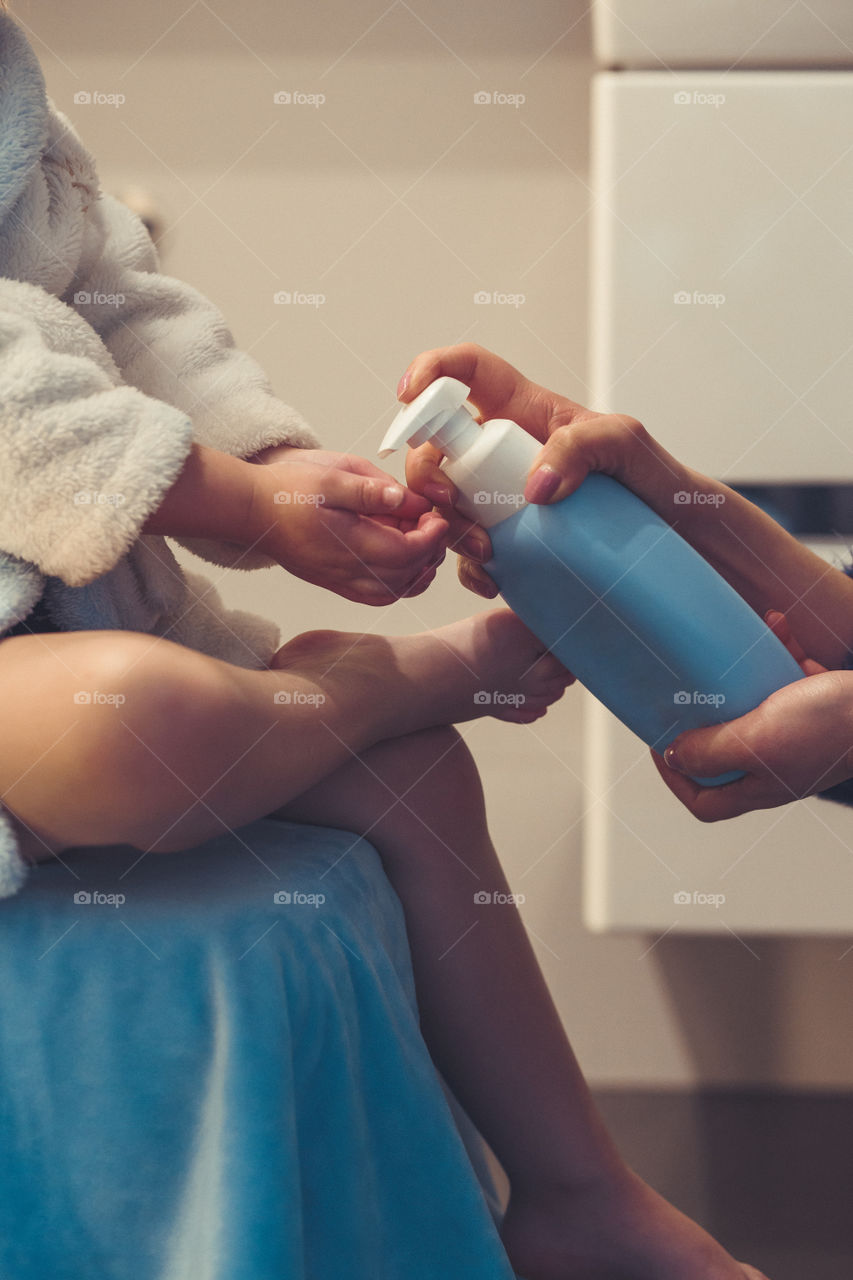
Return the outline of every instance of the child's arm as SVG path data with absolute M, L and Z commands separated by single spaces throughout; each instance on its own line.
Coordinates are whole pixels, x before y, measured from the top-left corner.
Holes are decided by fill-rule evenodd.
M 235 546 L 261 549 L 265 555 L 299 577 L 361 603 L 379 605 L 425 590 L 443 556 L 444 519 L 431 514 L 428 503 L 363 459 L 298 448 L 273 465 L 258 465 L 194 444 L 179 476 L 142 531 L 185 539 L 196 537 L 221 539 Z
M 182 411 L 118 382 L 116 371 L 96 334 L 75 311 L 37 286 L 0 279 L 0 400 L 5 408 L 0 438 L 0 549 L 71 586 L 82 586 L 111 569 L 144 531 L 216 539 L 243 549 L 261 546 L 264 564 L 280 562 L 291 571 L 355 599 L 382 604 L 411 589 L 423 589 L 441 552 L 445 522 L 427 514 L 430 505 L 364 462 L 369 476 L 331 465 L 326 454 L 322 466 L 255 466 L 216 450 L 191 445 L 192 423 Z M 303 492 L 306 481 L 326 506 L 276 501 L 277 494 Z M 392 521 L 390 528 L 362 515 L 362 511 Z M 365 586 L 362 595 L 349 590 L 357 579 Z M 296 450 L 293 458 L 309 459 L 310 452 Z M 382 496 L 391 487 L 391 501 Z
M 73 586 L 82 586 L 113 567 L 137 538 L 145 519 L 156 509 L 182 469 L 191 445 L 191 423 L 185 414 L 120 383 L 104 349 L 87 324 L 67 306 L 35 285 L 0 279 L 0 402 L 4 406 L 0 433 L 0 548 Z
M 185 411 L 193 420 L 195 442 L 238 456 L 249 456 L 270 445 L 286 442 L 302 447 L 315 447 L 318 441 L 300 414 L 275 396 L 265 373 L 253 358 L 238 349 L 219 308 L 188 283 L 160 273 L 157 252 L 142 221 L 119 201 L 105 194 L 88 212 L 99 237 L 98 249 L 70 287 L 76 310 L 98 333 L 128 383 Z
M 264 372 L 254 359 L 238 350 L 221 312 L 197 290 L 180 280 L 160 274 L 156 250 L 141 220 L 120 202 L 105 195 L 89 210 L 90 237 L 95 244 L 68 292 L 77 311 L 97 333 L 117 364 L 124 380 L 149 395 L 181 409 L 191 419 L 194 442 L 245 459 L 272 445 L 285 443 L 309 449 L 317 445 L 316 438 L 299 413 L 275 396 Z M 259 549 L 187 537 L 188 549 L 215 563 L 251 568 L 269 565 L 272 559 Z
M 102 236 L 98 251 L 72 288 L 77 309 L 102 339 L 126 379 L 141 390 L 184 410 L 191 417 L 194 442 L 210 452 L 294 464 L 282 471 L 276 462 L 276 478 L 259 474 L 249 479 L 232 468 L 229 473 L 237 487 L 229 497 L 229 506 L 252 506 L 249 536 L 229 536 L 223 521 L 218 535 L 202 534 L 196 522 L 206 520 L 199 507 L 210 501 L 201 487 L 191 494 L 184 483 L 147 529 L 173 535 L 192 551 L 215 563 L 247 569 L 278 563 L 300 577 L 363 603 L 380 604 L 426 589 L 443 554 L 444 521 L 428 514 L 430 504 L 406 491 L 367 461 L 314 451 L 316 439 L 299 414 L 275 396 L 261 367 L 237 348 L 222 316 L 209 300 L 184 282 L 159 274 L 156 251 L 141 221 L 118 201 L 104 196 L 90 213 Z M 208 457 L 197 477 L 212 478 L 212 459 Z M 297 446 L 281 457 L 281 445 Z M 215 467 L 225 475 L 222 460 Z M 176 524 L 178 502 L 183 508 Z

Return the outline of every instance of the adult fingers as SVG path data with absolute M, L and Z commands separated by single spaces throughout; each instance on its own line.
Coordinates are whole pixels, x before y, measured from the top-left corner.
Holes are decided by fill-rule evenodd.
M 510 418 L 540 440 L 545 440 L 556 413 L 564 423 L 591 416 L 591 410 L 565 397 L 559 396 L 532 382 L 506 361 L 477 344 L 466 343 L 423 352 L 412 361 L 398 386 L 398 398 L 408 403 L 438 376 L 452 376 L 471 387 L 470 399 L 484 419 L 499 417 Z
M 441 453 L 431 444 L 427 443 L 408 451 L 406 458 L 406 474 L 407 484 L 415 493 L 423 495 L 436 505 L 441 507 L 454 505 L 458 498 L 458 491 L 452 481 L 440 467 Z
M 406 465 L 407 484 L 418 494 L 423 494 L 439 508 L 439 512 L 448 522 L 447 542 L 451 549 L 485 563 L 492 554 L 491 542 L 485 530 L 462 515 L 454 508 L 459 495 L 456 487 L 438 465 L 441 455 L 432 445 L 426 444 L 409 452 Z
M 525 493 L 527 500 L 535 502 L 558 501 L 576 490 L 591 472 L 602 472 L 620 480 L 630 487 L 639 490 L 642 484 L 643 471 L 654 461 L 658 470 L 666 456 L 638 421 L 625 415 L 599 415 L 593 420 L 558 426 L 550 435 L 531 467 Z M 680 473 L 672 467 L 673 490 L 680 485 Z
M 457 571 L 459 580 L 463 587 L 486 599 L 493 599 L 499 594 L 497 586 L 481 565 L 465 557 L 459 557 Z
M 704 787 L 669 767 L 658 753 L 652 751 L 653 762 L 665 784 L 677 799 L 700 821 L 710 823 L 735 817 L 758 808 L 770 807 L 764 795 L 764 781 L 748 775 L 742 780 L 716 787 Z

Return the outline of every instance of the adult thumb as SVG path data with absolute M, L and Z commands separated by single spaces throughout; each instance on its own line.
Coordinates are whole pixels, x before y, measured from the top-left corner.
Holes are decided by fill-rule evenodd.
M 664 760 L 668 767 L 693 779 L 712 778 L 734 771 L 748 772 L 755 766 L 755 756 L 746 744 L 746 735 L 751 712 L 739 719 L 725 723 L 687 731 L 678 736 L 664 751 Z

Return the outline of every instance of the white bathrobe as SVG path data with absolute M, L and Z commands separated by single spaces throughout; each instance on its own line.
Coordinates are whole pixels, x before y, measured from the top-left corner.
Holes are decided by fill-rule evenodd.
M 65 118 L 50 105 L 36 56 L 10 16 L 0 13 L 0 635 L 26 616 L 38 601 L 61 630 L 116 628 L 153 633 L 250 669 L 265 666 L 278 644 L 278 627 L 254 614 L 226 610 L 208 580 L 182 571 L 164 538 L 139 533 L 179 474 L 193 442 L 244 458 L 268 445 L 285 442 L 309 448 L 318 443 L 298 413 L 275 397 L 265 375 L 253 359 L 238 351 L 219 311 L 192 287 L 158 273 L 157 254 L 142 222 L 119 202 L 100 193 L 94 163 Z M 17 890 L 25 873 L 12 823 L 0 807 L 0 897 Z M 214 564 L 253 568 L 273 563 L 262 554 L 224 542 L 186 539 L 185 545 Z

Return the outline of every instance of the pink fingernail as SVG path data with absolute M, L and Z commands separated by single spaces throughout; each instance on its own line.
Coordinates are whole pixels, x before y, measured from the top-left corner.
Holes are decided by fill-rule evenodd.
M 559 472 L 547 465 L 543 465 L 536 470 L 528 481 L 524 493 L 526 500 L 533 503 L 543 503 L 548 501 L 558 489 L 561 478 Z
M 410 373 L 407 371 L 401 378 L 397 387 L 397 398 L 400 399 L 406 391 L 410 381 Z
M 674 744 L 670 744 L 666 749 L 664 753 L 664 760 L 668 767 L 676 771 L 682 772 L 676 749 Z
M 489 543 L 483 538 L 476 535 L 469 534 L 461 541 L 460 546 L 463 552 L 470 557 L 478 561 L 485 563 L 491 558 L 491 548 Z
M 438 505 L 449 505 L 451 502 L 451 495 L 449 489 L 442 485 L 434 482 L 430 482 L 423 485 L 423 495 Z

